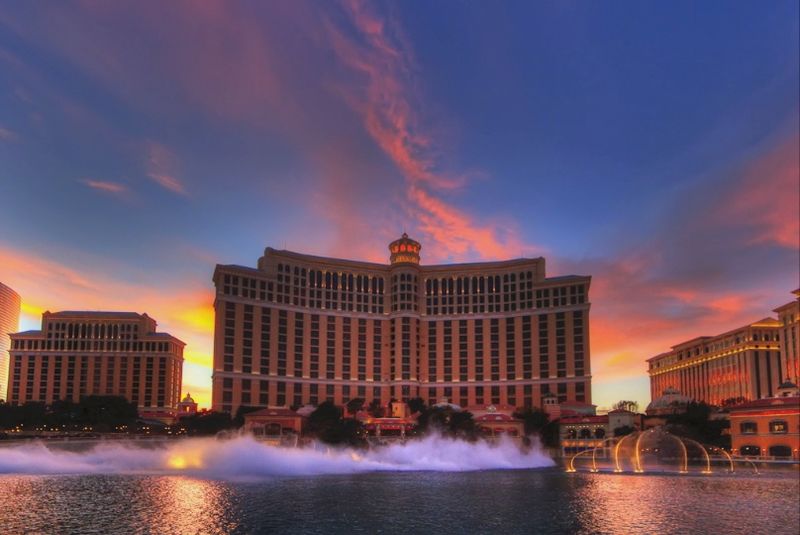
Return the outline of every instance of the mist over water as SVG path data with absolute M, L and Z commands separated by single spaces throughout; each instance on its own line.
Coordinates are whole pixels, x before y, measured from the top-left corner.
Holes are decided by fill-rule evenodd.
M 245 480 L 284 476 L 299 476 L 387 471 L 430 471 L 455 472 L 502 469 L 526 469 L 554 466 L 554 461 L 536 446 L 524 451 L 510 440 L 492 444 L 481 441 L 472 443 L 435 436 L 365 451 L 348 448 L 331 448 L 318 444 L 304 448 L 281 448 L 260 443 L 249 437 L 245 436 L 223 441 L 210 438 L 192 438 L 156 445 L 131 442 L 100 442 L 84 451 L 77 452 L 36 442 L 0 448 L 0 474 L 183 474 L 201 478 L 229 480 Z

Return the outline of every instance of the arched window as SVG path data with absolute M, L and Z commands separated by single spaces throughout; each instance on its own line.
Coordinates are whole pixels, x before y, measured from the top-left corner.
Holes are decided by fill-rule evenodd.
M 573 439 L 575 439 L 577 436 L 576 430 L 574 429 L 569 429 L 567 433 L 568 438 Z
M 769 422 L 769 429 L 770 433 L 777 434 L 786 434 L 788 431 L 788 426 L 787 421 L 783 420 L 773 420 Z
M 587 439 L 591 438 L 591 432 L 588 428 L 584 428 L 580 430 L 579 437 L 582 439 Z
M 605 429 L 601 428 L 597 428 L 595 431 L 594 436 L 595 434 L 595 438 L 601 439 L 605 437 Z
M 740 430 L 741 434 L 757 434 L 757 422 L 742 422 L 740 425 Z
M 789 458 L 792 454 L 792 450 L 789 446 L 781 445 L 776 445 L 774 446 L 770 446 L 768 451 L 770 456 L 777 457 L 785 457 Z

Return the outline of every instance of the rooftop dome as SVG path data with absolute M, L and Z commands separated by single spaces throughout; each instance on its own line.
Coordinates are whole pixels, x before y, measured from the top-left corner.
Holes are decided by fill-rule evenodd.
M 694 400 L 690 397 L 682 394 L 674 388 L 668 387 L 663 392 L 661 396 L 651 401 L 646 410 L 647 415 L 669 413 L 676 412 L 676 409 L 681 409 Z
M 186 396 L 182 399 L 181 403 L 195 403 L 195 402 L 191 396 L 190 393 L 187 392 Z
M 407 233 L 403 233 L 402 237 L 390 243 L 389 248 L 391 254 L 390 259 L 391 264 L 405 263 L 420 264 L 420 254 L 421 247 L 420 243 L 408 237 Z

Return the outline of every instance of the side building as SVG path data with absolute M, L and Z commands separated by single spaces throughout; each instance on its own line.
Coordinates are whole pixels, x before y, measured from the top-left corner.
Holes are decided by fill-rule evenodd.
M 20 296 L 13 290 L 0 282 L 0 400 L 6 400 L 8 389 L 9 365 L 10 334 L 16 332 L 19 327 L 19 320 L 21 305 Z
M 794 290 L 796 300 L 775 309 L 779 319 L 767 318 L 716 336 L 702 336 L 676 345 L 669 351 L 648 359 L 648 372 L 650 377 L 651 399 L 655 400 L 663 392 L 674 389 L 694 400 L 716 405 L 735 403 L 774 397 L 782 383 L 797 381 L 800 374 L 800 340 L 798 336 L 798 323 L 800 319 L 800 290 Z
M 541 406 L 542 397 L 552 393 L 561 401 L 591 402 L 588 276 L 546 277 L 544 258 L 447 265 L 420 266 L 420 244 L 404 235 L 390 244 L 390 264 L 384 264 L 320 257 L 267 248 L 255 268 L 218 264 L 212 278 L 216 287 L 213 388 L 212 408 L 219 411 L 235 412 L 239 406 L 298 406 L 330 400 L 340 406 L 355 397 L 382 404 L 419 397 L 434 403 L 443 398 L 462 406 L 486 405 Z
M 48 404 L 64 399 L 78 402 L 81 397 L 89 395 L 110 395 L 123 396 L 137 405 L 140 415 L 155 418 L 169 418 L 175 416 L 181 388 L 184 342 L 168 334 L 156 332 L 157 322 L 146 314 L 123 312 L 66 311 L 43 314 L 41 330 L 11 334 L 11 369 L 8 401 L 14 405 L 38 400 Z
M 771 317 L 758 321 L 716 336 L 703 336 L 675 345 L 670 351 L 648 359 L 651 391 L 651 399 L 656 399 L 663 392 L 672 388 L 693 399 L 715 405 L 720 405 L 729 400 L 749 400 L 772 396 L 784 379 L 780 364 L 779 322 Z
M 796 383 L 800 382 L 800 288 L 792 292 L 796 299 L 775 309 L 780 324 L 779 331 L 781 358 L 781 366 L 785 371 L 785 376 L 790 380 Z

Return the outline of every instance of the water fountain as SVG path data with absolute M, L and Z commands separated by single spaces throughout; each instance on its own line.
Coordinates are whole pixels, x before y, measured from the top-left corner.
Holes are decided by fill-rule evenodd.
M 714 463 L 725 463 L 725 472 L 734 473 L 736 461 L 749 463 L 754 473 L 758 473 L 756 465 L 748 459 L 735 459 L 724 449 L 714 446 L 706 446 L 693 439 L 672 434 L 661 426 L 643 431 L 638 431 L 621 437 L 607 438 L 597 447 L 584 450 L 573 455 L 567 464 L 566 472 L 587 471 L 591 472 L 638 473 L 677 473 L 681 474 L 696 473 L 708 475 L 714 473 L 713 467 Z M 604 458 L 611 460 L 611 465 L 604 468 L 598 465 L 598 455 L 602 452 Z

